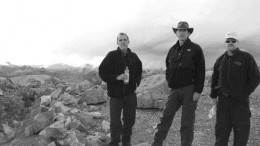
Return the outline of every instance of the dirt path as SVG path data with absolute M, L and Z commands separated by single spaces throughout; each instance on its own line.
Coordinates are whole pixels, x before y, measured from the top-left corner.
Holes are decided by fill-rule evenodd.
M 214 145 L 215 139 L 214 131 L 215 121 L 215 116 L 211 119 L 208 118 L 208 112 L 212 106 L 208 97 L 202 97 L 198 103 L 198 107 L 196 111 L 196 119 L 193 146 L 210 146 Z M 136 145 L 137 144 L 147 142 L 151 143 L 153 140 L 153 135 L 156 130 L 155 128 L 157 124 L 162 113 L 162 111 L 156 110 L 142 110 L 138 109 L 137 114 L 136 123 L 133 131 L 132 144 Z M 255 98 L 251 100 L 251 110 L 252 114 L 251 121 L 251 130 L 249 139 L 248 146 L 260 146 L 260 98 Z M 166 139 L 164 145 L 169 146 L 180 146 L 180 135 L 179 131 L 180 127 L 180 118 L 181 108 L 176 114 L 173 123 Z M 233 133 L 231 133 L 229 145 L 233 145 Z

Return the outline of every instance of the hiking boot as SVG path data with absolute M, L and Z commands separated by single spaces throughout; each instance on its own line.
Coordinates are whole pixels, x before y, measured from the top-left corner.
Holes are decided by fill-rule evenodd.
M 154 141 L 151 146 L 163 146 L 163 142 Z
M 119 144 L 114 142 L 110 142 L 108 146 L 119 146 Z
M 130 142 L 126 142 L 124 143 L 123 141 L 122 146 L 132 146 Z

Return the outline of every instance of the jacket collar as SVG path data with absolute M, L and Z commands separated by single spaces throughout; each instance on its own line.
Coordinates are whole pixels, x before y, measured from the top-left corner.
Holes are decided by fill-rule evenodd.
M 241 49 L 237 48 L 236 49 L 232 51 L 232 53 L 233 55 L 231 56 L 234 56 L 240 52 L 240 50 Z M 225 55 L 228 55 L 229 57 L 228 50 L 227 52 L 226 50 Z
M 123 54 L 122 50 L 118 47 L 117 48 L 117 52 L 121 54 Z M 126 54 L 132 53 L 131 52 L 131 51 L 128 47 L 127 49 L 127 53 Z
M 180 46 L 179 41 L 179 39 L 174 46 L 183 47 L 188 46 L 191 42 L 191 41 L 188 37 L 187 39 L 182 46 Z

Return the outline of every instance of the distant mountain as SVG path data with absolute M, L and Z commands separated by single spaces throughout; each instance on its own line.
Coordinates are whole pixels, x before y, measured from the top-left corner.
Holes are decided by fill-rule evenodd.
M 80 69 L 83 67 L 76 67 L 69 65 L 61 63 L 57 63 L 59 64 L 53 64 L 47 67 L 46 69 L 55 70 L 69 70 Z

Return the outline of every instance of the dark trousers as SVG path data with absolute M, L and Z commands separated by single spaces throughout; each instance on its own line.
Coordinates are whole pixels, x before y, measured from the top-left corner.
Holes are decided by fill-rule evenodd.
M 180 132 L 181 136 L 181 140 L 182 146 L 191 146 L 193 140 L 194 134 L 193 132 L 194 128 L 195 116 L 195 112 L 197 105 L 197 101 L 193 101 L 194 88 L 193 84 L 189 86 L 177 89 L 172 89 L 171 93 L 168 97 L 168 99 L 166 103 L 166 106 L 163 112 L 163 116 L 161 117 L 161 121 L 157 126 L 157 130 L 159 130 L 155 133 L 154 142 L 155 143 L 162 143 L 166 138 L 168 132 L 172 124 L 173 119 L 175 115 L 175 114 L 182 105 L 181 126 Z
M 135 123 L 136 113 L 137 101 L 137 97 L 135 93 L 132 94 L 121 98 L 110 98 L 110 126 L 111 140 L 110 145 L 116 145 L 121 141 L 121 137 L 123 143 L 126 143 L 131 141 L 132 129 Z M 122 111 L 123 113 L 122 122 L 121 119 L 121 115 Z M 123 125 L 122 123 L 123 120 Z
M 234 135 L 234 140 L 233 145 L 236 146 L 246 146 L 248 141 L 250 129 L 250 120 L 251 114 L 248 102 L 241 102 L 237 101 L 233 98 L 229 97 L 225 97 L 224 95 L 220 95 L 218 100 L 216 118 L 215 133 L 216 139 L 215 146 L 227 146 L 228 144 L 229 137 L 232 129 L 233 129 Z

